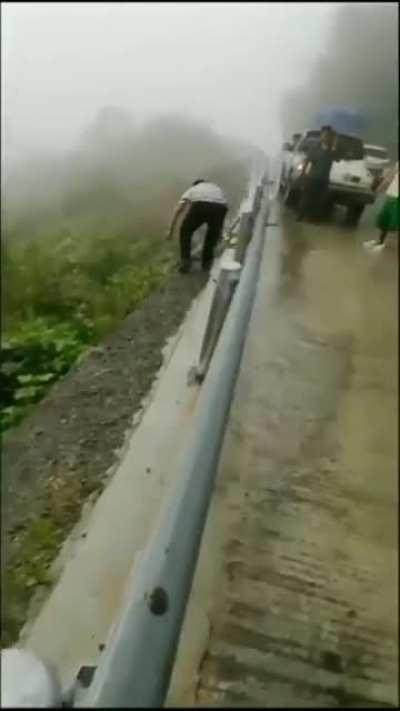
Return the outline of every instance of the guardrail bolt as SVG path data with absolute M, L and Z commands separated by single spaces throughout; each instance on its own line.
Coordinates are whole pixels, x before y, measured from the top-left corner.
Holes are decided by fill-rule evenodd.
M 169 606 L 169 602 L 167 593 L 164 589 L 160 587 L 156 587 L 152 592 L 149 597 L 149 608 L 152 613 L 156 615 L 162 615 L 166 613 Z
M 83 665 L 79 670 L 77 677 L 78 681 L 84 689 L 89 688 L 95 674 L 97 667 L 92 665 Z

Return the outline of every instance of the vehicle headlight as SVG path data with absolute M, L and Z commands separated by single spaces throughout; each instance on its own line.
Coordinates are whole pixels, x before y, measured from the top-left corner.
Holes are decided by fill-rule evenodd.
M 300 163 L 296 166 L 296 170 L 299 174 L 303 169 L 304 167 L 304 163 Z

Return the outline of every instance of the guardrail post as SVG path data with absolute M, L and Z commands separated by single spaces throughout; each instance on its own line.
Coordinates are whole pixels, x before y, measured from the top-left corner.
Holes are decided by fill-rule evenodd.
M 254 217 L 256 217 L 260 208 L 261 204 L 262 197 L 263 191 L 263 186 L 259 185 L 256 190 L 253 209 Z
M 253 225 L 252 212 L 243 212 L 240 217 L 240 220 L 238 236 L 235 248 L 235 261 L 241 264 L 243 264 L 247 247 L 251 237 L 252 229 Z
M 202 344 L 199 361 L 195 376 L 195 380 L 200 383 L 204 380 L 213 354 L 236 286 L 239 280 L 241 268 L 240 263 L 233 261 L 229 261 L 222 264 L 216 288 L 210 310 L 207 324 Z

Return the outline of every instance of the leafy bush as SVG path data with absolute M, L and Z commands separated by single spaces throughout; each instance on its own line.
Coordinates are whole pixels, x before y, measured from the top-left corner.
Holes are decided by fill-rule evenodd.
M 1 358 L 1 425 L 3 430 L 20 421 L 30 405 L 35 403 L 41 399 L 50 385 L 67 372 L 76 359 L 85 350 L 88 341 L 70 324 L 62 322 L 51 324 L 44 319 L 39 317 L 21 325 L 21 331 L 7 342 L 3 344 Z M 89 330 L 85 335 L 89 339 Z

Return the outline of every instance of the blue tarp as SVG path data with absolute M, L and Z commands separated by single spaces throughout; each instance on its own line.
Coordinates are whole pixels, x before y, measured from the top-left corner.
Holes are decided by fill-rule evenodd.
M 315 128 L 320 128 L 321 126 L 326 124 L 331 126 L 337 131 L 342 133 L 359 134 L 364 128 L 366 124 L 366 117 L 360 112 L 350 108 L 335 106 L 326 107 L 319 112 L 315 118 Z

